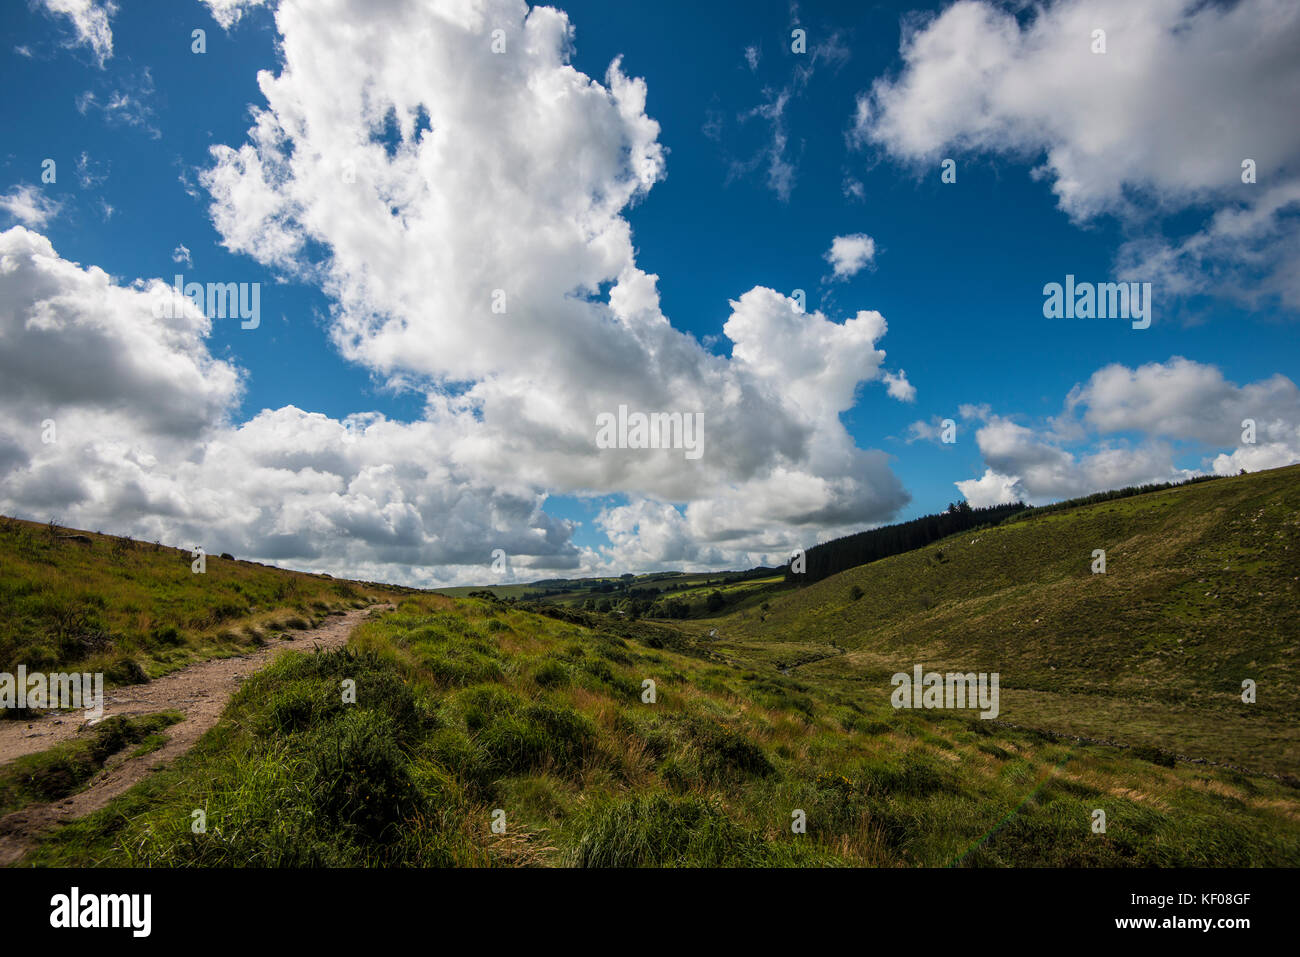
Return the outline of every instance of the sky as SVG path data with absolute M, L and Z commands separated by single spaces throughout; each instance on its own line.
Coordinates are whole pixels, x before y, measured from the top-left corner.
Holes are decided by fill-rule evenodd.
M 945 509 L 951 501 L 1045 503 L 1114 487 L 1300 462 L 1300 229 L 1300 5 L 1282 0 L 1004 3 L 573 2 L 547 8 L 506 0 L 29 0 L 0 11 L 0 512 L 348 577 L 428 585 L 778 564 L 820 540 Z M 1102 283 L 1124 283 L 1135 314 L 1050 308 L 1052 283 L 1083 296 Z M 637 414 L 700 424 L 644 447 Z

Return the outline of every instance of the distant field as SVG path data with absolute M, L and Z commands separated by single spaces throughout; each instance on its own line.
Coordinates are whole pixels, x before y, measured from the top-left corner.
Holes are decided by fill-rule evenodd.
M 709 602 L 721 602 L 729 610 L 747 607 L 772 594 L 791 589 L 780 572 L 752 578 L 753 572 L 724 571 L 699 573 L 661 572 L 618 578 L 562 579 L 520 584 L 451 587 L 437 589 L 438 593 L 453 597 L 467 597 L 486 591 L 501 599 L 537 601 L 568 607 L 585 607 L 639 617 L 667 619 L 704 617 L 717 611 Z

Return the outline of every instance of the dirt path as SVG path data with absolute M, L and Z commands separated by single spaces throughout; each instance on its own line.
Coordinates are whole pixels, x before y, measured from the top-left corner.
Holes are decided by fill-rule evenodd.
M 291 632 L 292 640 L 275 640 L 248 655 L 200 662 L 147 683 L 115 688 L 105 692 L 104 715 L 141 715 L 168 710 L 183 712 L 184 719 L 164 730 L 169 740 L 159 749 L 135 759 L 127 758 L 130 748 L 110 759 L 84 790 L 49 804 L 33 804 L 0 818 L 0 867 L 17 862 L 34 844 L 35 836 L 61 823 L 92 813 L 127 791 L 146 776 L 187 751 L 218 719 L 241 682 L 268 664 L 284 650 L 334 649 L 345 645 L 353 628 L 371 611 L 392 608 L 382 604 L 332 617 L 315 630 Z M 80 717 L 48 715 L 32 721 L 0 721 L 0 765 L 26 754 L 36 753 L 75 736 L 84 726 Z

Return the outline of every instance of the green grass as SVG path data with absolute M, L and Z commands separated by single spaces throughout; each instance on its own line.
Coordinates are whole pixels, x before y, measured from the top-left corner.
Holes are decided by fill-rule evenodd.
M 0 671 L 12 673 L 20 663 L 39 671 L 102 671 L 110 684 L 138 683 L 202 658 L 243 653 L 264 640 L 264 631 L 308 627 L 311 617 L 371 603 L 409 590 L 322 577 L 208 555 L 205 574 L 193 573 L 191 552 L 117 537 L 86 533 L 89 543 L 61 537 L 72 531 L 0 516 Z
M 347 650 L 330 653 L 289 653 L 244 684 L 219 724 L 189 754 L 101 812 L 69 825 L 45 840 L 24 863 L 45 865 L 238 866 L 664 866 L 1293 865 L 1300 862 L 1300 792 L 1274 779 L 1179 762 L 1171 768 L 1120 748 L 1066 743 L 957 713 L 901 712 L 818 683 L 723 663 L 706 648 L 658 649 L 634 638 L 639 623 L 622 623 L 625 636 L 487 601 L 429 596 L 409 598 L 394 611 L 359 625 Z M 1094 808 L 1108 812 L 1107 834 L 1090 831 Z M 206 811 L 207 834 L 191 831 L 193 811 Z M 645 678 L 656 681 L 656 703 L 641 701 Z M 493 811 L 505 811 L 506 833 L 492 833 Z M 343 702 L 343 681 L 355 681 L 356 704 Z M 806 834 L 791 831 L 796 810 L 805 812 Z

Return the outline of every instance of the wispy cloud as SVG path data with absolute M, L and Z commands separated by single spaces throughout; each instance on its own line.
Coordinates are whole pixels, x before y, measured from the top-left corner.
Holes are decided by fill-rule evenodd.
M 133 76 L 121 78 L 111 87 L 99 92 L 92 90 L 85 91 L 76 98 L 76 108 L 83 116 L 95 110 L 101 113 L 109 125 L 124 125 L 142 130 L 155 139 L 161 138 L 161 132 L 155 124 L 155 112 L 149 101 L 154 94 L 154 83 L 150 69 L 146 67 Z
M 767 185 L 782 203 L 789 202 L 796 186 L 803 147 L 801 140 L 796 148 L 790 133 L 789 108 L 792 102 L 803 94 L 820 67 L 829 66 L 836 71 L 848 61 L 851 54 L 840 33 L 833 32 L 811 44 L 804 52 L 793 54 L 795 61 L 786 80 L 779 85 L 765 85 L 760 93 L 764 101 L 735 115 L 738 126 L 744 126 L 754 120 L 761 120 L 768 126 L 764 145 L 755 152 L 742 158 L 727 154 L 725 140 L 725 114 L 713 107 L 709 108 L 704 126 L 705 135 L 723 145 L 727 168 L 726 183 L 732 182 L 763 169 Z M 761 62 L 761 50 L 752 44 L 744 50 L 750 72 L 757 73 Z
M 113 53 L 113 36 L 109 20 L 117 13 L 117 5 L 109 0 L 102 2 L 95 0 L 39 0 L 44 9 L 53 15 L 65 18 L 70 22 L 75 32 L 75 44 L 90 47 L 101 69 Z

